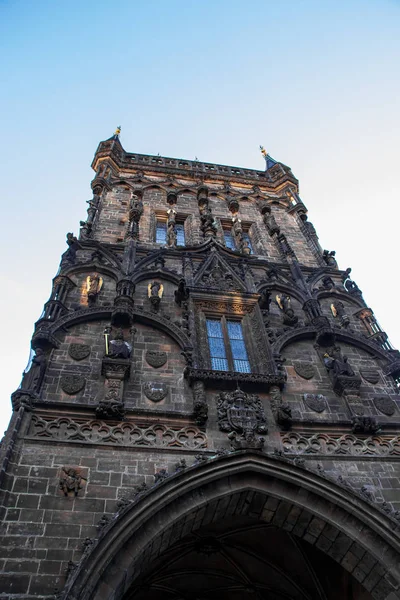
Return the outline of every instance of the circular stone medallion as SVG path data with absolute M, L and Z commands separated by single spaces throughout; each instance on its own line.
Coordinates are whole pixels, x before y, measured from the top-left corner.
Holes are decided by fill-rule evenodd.
M 373 400 L 375 406 L 379 411 L 387 416 L 392 416 L 395 412 L 396 406 L 394 402 L 387 396 L 381 396 L 379 397 L 375 397 Z
M 306 362 L 299 362 L 294 364 L 294 368 L 297 374 L 301 377 L 305 379 L 310 379 L 315 376 L 315 371 L 313 366 L 312 363 Z
M 66 375 L 61 376 L 60 383 L 62 390 L 66 393 L 70 395 L 75 395 L 84 388 L 86 380 L 84 376 L 80 374 L 72 374 Z
M 71 358 L 78 361 L 82 360 L 88 357 L 90 353 L 90 346 L 86 344 L 76 343 L 72 343 L 69 345 L 69 349 L 68 351 Z
M 148 399 L 153 401 L 158 402 L 165 398 L 168 392 L 168 388 L 166 384 L 157 382 L 146 382 L 143 386 L 144 393 Z
M 154 351 L 148 350 L 145 354 L 145 358 L 147 363 L 151 366 L 155 368 L 158 368 L 164 365 L 167 361 L 167 353 L 163 351 Z

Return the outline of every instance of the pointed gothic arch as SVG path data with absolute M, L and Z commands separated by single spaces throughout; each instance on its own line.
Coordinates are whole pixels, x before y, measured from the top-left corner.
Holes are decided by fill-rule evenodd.
M 373 598 L 400 600 L 400 527 L 376 508 L 336 483 L 295 465 L 254 451 L 242 451 L 197 465 L 175 475 L 156 485 L 112 520 L 68 581 L 63 594 L 64 600 L 121 600 L 146 570 L 153 560 L 178 540 L 208 524 L 233 516 L 249 515 L 288 531 L 312 544 L 340 564 L 371 592 Z M 365 583 L 371 580 L 371 571 L 376 575 L 371 585 Z

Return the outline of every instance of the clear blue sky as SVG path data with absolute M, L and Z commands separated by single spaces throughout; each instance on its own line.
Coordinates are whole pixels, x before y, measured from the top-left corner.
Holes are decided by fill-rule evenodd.
M 400 288 L 398 272 L 399 196 L 398 172 L 400 65 L 400 2 L 396 0 L 258 0 L 115 1 L 52 1 L 0 0 L 0 84 L 2 199 L 2 360 L 1 432 L 8 422 L 10 393 L 17 387 L 28 357 L 33 325 L 48 297 L 68 230 L 78 233 L 79 220 L 86 217 L 85 201 L 90 197 L 91 159 L 99 141 L 110 136 L 117 125 L 122 124 L 121 142 L 128 151 L 189 158 L 263 169 L 258 147 L 262 142 L 273 157 L 291 166 L 300 183 L 300 191 L 324 248 L 335 249 L 341 268 L 353 267 L 353 276 L 394 344 L 400 346 L 400 329 L 396 297 Z

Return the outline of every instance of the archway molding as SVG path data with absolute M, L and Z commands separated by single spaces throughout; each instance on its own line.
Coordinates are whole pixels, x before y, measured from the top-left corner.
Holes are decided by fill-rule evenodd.
M 252 451 L 243 451 L 205 462 L 177 474 L 156 486 L 114 518 L 75 571 L 65 588 L 62 598 L 70 600 L 120 600 L 147 569 L 151 562 L 174 543 L 193 531 L 228 517 L 246 515 L 282 528 L 311 543 L 338 562 L 371 592 L 373 598 L 384 600 L 400 600 L 400 544 L 399 527 L 381 512 L 345 488 L 310 471 L 261 453 Z

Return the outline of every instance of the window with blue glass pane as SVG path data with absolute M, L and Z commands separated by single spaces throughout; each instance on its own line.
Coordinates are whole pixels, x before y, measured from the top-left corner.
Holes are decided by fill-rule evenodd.
M 213 370 L 217 370 L 228 371 L 228 362 L 226 356 L 226 352 L 221 321 L 211 319 L 207 319 L 207 330 L 209 347 L 211 359 L 211 365 Z
M 156 228 L 156 243 L 165 244 L 166 244 L 167 240 L 167 223 L 162 221 L 157 221 Z
M 227 328 L 233 360 L 234 371 L 247 373 L 251 372 L 250 365 L 243 337 L 242 326 L 240 322 L 234 321 L 227 321 Z
M 253 248 L 251 242 L 249 234 L 247 232 L 243 232 L 243 239 L 247 241 L 249 249 L 250 249 L 250 254 L 254 254 Z
M 179 223 L 175 225 L 176 239 L 176 245 L 180 246 L 184 246 L 185 244 L 185 239 L 184 224 L 179 224 Z
M 236 248 L 233 236 L 231 232 L 229 231 L 224 231 L 224 235 L 225 243 L 226 247 L 227 247 L 233 250 L 236 250 Z

